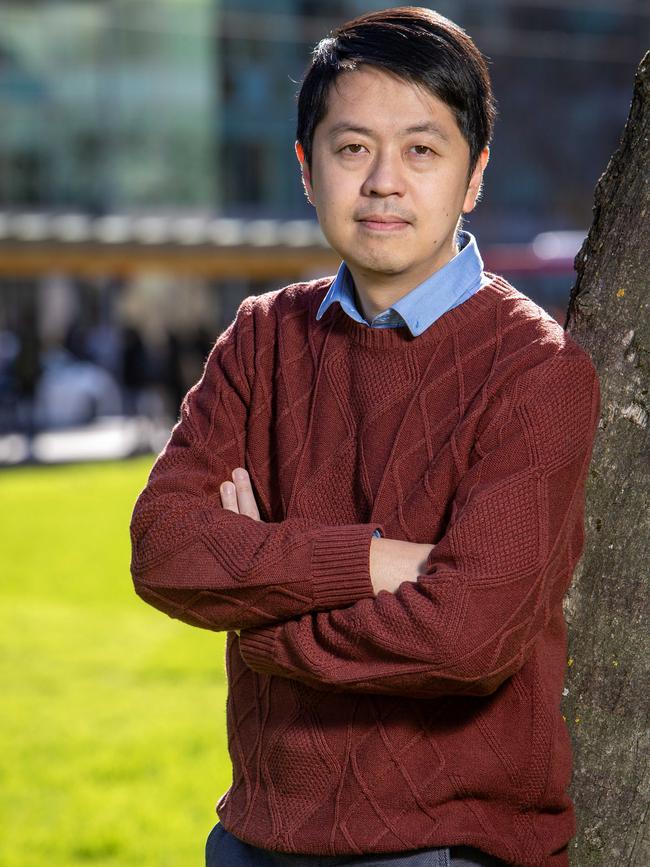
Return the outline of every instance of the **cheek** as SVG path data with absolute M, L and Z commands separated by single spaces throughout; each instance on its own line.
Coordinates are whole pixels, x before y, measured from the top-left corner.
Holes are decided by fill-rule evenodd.
M 441 173 L 431 185 L 421 185 L 416 191 L 417 200 L 422 212 L 426 215 L 427 213 L 433 218 L 454 218 L 460 213 L 465 199 L 466 187 L 459 186 L 456 178 L 447 176 Z
M 317 201 L 317 211 L 325 216 L 341 216 L 353 208 L 358 198 L 358 190 L 350 183 L 350 179 L 335 173 L 329 173 L 326 178 L 322 176 L 316 191 Z

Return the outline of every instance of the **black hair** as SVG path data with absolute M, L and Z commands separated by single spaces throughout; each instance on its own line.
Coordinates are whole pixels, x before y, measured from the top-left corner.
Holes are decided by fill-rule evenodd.
M 456 24 L 433 10 L 416 7 L 398 7 L 365 14 L 335 29 L 315 47 L 298 95 L 297 139 L 303 149 L 307 165 L 311 166 L 314 130 L 326 114 L 328 94 L 333 83 L 341 73 L 364 65 L 382 69 L 400 78 L 424 87 L 449 106 L 470 149 L 469 178 L 481 152 L 491 140 L 496 113 L 496 107 L 486 61 L 468 34 Z

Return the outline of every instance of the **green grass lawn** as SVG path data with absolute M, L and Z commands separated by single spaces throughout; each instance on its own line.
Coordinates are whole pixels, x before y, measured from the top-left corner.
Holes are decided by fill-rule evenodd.
M 0 772 L 0 866 L 5 867 L 68 867 L 91 864 L 106 867 L 191 867 L 202 864 L 205 837 L 216 820 L 214 806 L 231 781 L 225 731 L 224 636 L 187 626 L 145 605 L 134 593 L 129 571 L 130 553 L 128 527 L 134 500 L 145 483 L 152 458 L 112 464 L 6 470 L 0 476 L 1 551 L 0 556 L 0 684 L 2 688 Z

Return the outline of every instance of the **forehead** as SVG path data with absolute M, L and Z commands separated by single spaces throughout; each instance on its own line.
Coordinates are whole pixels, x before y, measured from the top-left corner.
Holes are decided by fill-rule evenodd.
M 344 71 L 334 81 L 327 96 L 326 113 L 317 128 L 326 135 L 346 124 L 388 133 L 410 128 L 428 126 L 439 129 L 441 136 L 452 142 L 462 137 L 452 110 L 438 97 L 422 85 L 398 77 L 388 72 L 374 67 L 365 66 L 356 70 Z

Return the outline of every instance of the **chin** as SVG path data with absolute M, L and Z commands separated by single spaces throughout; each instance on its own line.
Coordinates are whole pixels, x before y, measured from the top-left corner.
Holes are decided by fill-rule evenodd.
M 386 275 L 395 276 L 403 273 L 407 270 L 407 266 L 403 263 L 391 262 L 361 262 L 357 263 L 359 267 L 368 272 L 378 275 Z

